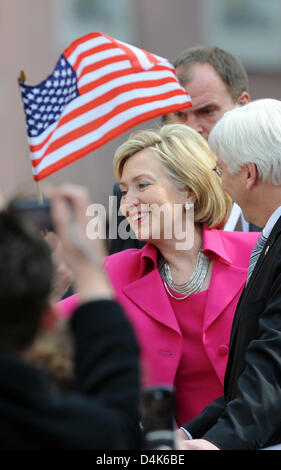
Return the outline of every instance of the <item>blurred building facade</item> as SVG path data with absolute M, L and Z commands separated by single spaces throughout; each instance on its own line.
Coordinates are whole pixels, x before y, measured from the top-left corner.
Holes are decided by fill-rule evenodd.
M 238 54 L 243 61 L 249 74 L 251 99 L 264 98 L 272 98 L 281 99 L 281 60 L 279 56 L 281 49 L 281 25 L 275 22 L 281 21 L 277 14 L 280 0 L 269 0 L 265 2 L 256 0 L 152 0 L 0 0 L 0 33 L 1 63 L 0 86 L 1 146 L 0 191 L 7 197 L 24 187 L 34 188 L 30 166 L 24 117 L 17 81 L 21 68 L 25 71 L 28 84 L 34 85 L 47 77 L 51 73 L 60 54 L 75 38 L 92 31 L 100 31 L 112 36 L 173 60 L 182 50 L 200 44 L 208 43 L 219 46 Z M 52 175 L 41 183 L 43 189 L 49 183 L 71 182 L 86 185 L 91 193 L 92 201 L 108 205 L 108 197 L 111 193 L 114 180 L 112 170 L 112 160 L 116 147 L 129 135 L 130 131 L 100 149 Z M 160 121 L 151 121 L 139 127 L 152 127 L 159 125 Z M 272 14 L 268 16 L 262 8 L 264 2 Z M 252 10 L 257 12 L 253 21 Z

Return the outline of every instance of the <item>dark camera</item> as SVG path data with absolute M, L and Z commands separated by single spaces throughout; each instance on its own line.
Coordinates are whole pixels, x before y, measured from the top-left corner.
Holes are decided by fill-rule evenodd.
M 173 431 L 174 433 L 174 404 L 173 387 L 169 385 L 161 385 L 144 388 L 142 392 L 142 419 L 144 443 L 144 449 L 150 450 L 154 449 L 158 449 L 166 450 L 175 448 Z
M 10 207 L 31 223 L 40 231 L 54 231 L 54 229 L 50 213 L 51 203 L 49 199 L 45 199 L 41 202 L 35 199 L 24 198 L 22 199 L 16 199 L 11 202 Z

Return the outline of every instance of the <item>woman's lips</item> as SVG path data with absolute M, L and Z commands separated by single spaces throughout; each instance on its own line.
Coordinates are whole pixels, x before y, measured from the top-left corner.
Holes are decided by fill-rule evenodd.
M 136 224 L 138 224 L 142 223 L 149 214 L 148 212 L 144 213 L 138 213 L 131 216 L 130 217 L 131 221 Z

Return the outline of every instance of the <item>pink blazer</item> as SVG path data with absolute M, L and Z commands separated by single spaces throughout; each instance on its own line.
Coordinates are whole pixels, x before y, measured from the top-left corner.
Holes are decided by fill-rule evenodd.
M 183 338 L 159 273 L 157 266 L 157 251 L 155 247 L 148 243 L 142 250 L 130 249 L 117 253 L 106 258 L 105 266 L 114 288 L 117 300 L 121 303 L 134 327 L 141 349 L 143 368 L 143 385 L 162 383 L 174 383 L 176 372 L 180 361 L 183 344 Z M 260 233 L 227 232 L 214 229 L 210 230 L 203 228 L 203 252 L 213 258 L 213 269 L 205 308 L 202 332 L 202 342 L 212 365 L 219 379 L 223 383 L 227 360 L 231 326 L 236 306 L 246 280 L 250 255 Z

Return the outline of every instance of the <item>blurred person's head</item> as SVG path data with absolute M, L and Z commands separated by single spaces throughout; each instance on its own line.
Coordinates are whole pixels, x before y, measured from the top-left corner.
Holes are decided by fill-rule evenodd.
M 42 240 L 39 233 L 25 222 L 12 208 L 0 210 L 0 352 L 22 353 L 31 345 L 37 333 L 45 322 L 46 327 L 53 314 L 49 301 L 53 277 L 53 267 L 50 250 L 46 242 Z
M 36 337 L 35 341 L 25 357 L 43 371 L 48 378 L 51 385 L 54 390 L 66 393 L 76 390 L 75 389 L 74 356 L 74 348 L 72 335 L 67 321 L 62 320 L 57 322 L 56 327 L 51 331 L 43 331 Z
M 157 208 L 165 204 L 171 208 L 171 217 L 174 217 L 173 207 L 177 204 L 181 206 L 181 217 L 185 218 L 186 208 L 186 203 L 194 204 L 194 224 L 205 224 L 209 227 L 222 227 L 228 218 L 231 206 L 230 200 L 222 189 L 220 180 L 214 171 L 216 160 L 207 143 L 197 132 L 185 125 L 174 124 L 164 126 L 158 130 L 149 130 L 139 131 L 131 135 L 128 140 L 117 149 L 114 159 L 114 171 L 115 177 L 119 183 L 122 196 L 121 203 L 121 210 L 128 220 L 137 238 L 149 240 L 157 246 L 157 242 L 153 237 L 151 227 L 159 222 L 160 230 L 160 241 L 164 236 L 163 221 L 159 219 L 159 212 Z
M 263 208 L 266 204 L 270 213 L 270 208 L 280 204 L 281 194 L 280 188 L 281 182 L 281 101 L 270 99 L 260 99 L 226 113 L 223 117 L 214 127 L 209 136 L 209 145 L 218 158 L 218 163 L 223 187 L 239 205 L 242 209 L 245 219 L 254 223 L 258 213 L 263 213 Z M 259 226 L 264 226 L 261 222 Z
M 164 121 L 166 124 L 175 122 L 185 124 L 191 127 L 201 134 L 207 140 L 210 132 L 210 131 L 223 114 L 237 106 L 242 106 L 250 101 L 248 79 L 246 71 L 242 64 L 238 59 L 228 52 L 217 47 L 203 46 L 198 46 L 184 51 L 175 59 L 174 64 L 178 79 L 183 87 L 187 90 L 191 97 L 192 101 L 192 107 L 164 116 Z

